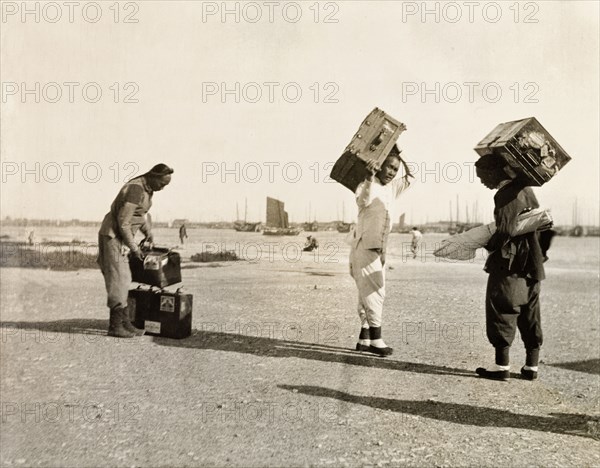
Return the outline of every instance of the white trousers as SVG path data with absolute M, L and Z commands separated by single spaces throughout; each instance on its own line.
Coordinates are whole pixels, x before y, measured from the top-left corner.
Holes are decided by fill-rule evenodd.
M 362 248 L 362 244 L 360 240 L 357 245 L 352 247 L 349 260 L 350 266 L 350 273 L 356 283 L 358 291 L 358 304 L 357 308 L 362 327 L 381 327 L 382 319 L 383 305 L 385 297 L 385 271 L 381 262 L 380 255 L 375 251 Z

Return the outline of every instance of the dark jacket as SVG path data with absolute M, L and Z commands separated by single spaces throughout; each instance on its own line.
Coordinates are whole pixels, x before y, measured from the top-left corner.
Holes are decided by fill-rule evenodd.
M 490 252 L 485 268 L 488 273 L 496 275 L 506 276 L 515 274 L 519 276 L 539 281 L 544 279 L 545 275 L 543 263 L 545 258 L 540 243 L 540 237 L 538 232 L 511 237 L 509 233 L 516 227 L 518 214 L 534 208 L 539 208 L 539 204 L 531 188 L 516 182 L 511 182 L 499 190 L 494 197 L 495 207 L 494 214 L 497 230 L 488 243 L 486 247 Z

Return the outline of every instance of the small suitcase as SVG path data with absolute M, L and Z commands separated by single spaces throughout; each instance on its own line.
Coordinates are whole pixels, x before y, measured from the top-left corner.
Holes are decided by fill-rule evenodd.
M 529 185 L 540 186 L 548 181 L 565 165 L 572 159 L 564 150 L 534 117 L 524 119 L 503 123 L 496 126 L 484 139 L 480 141 L 474 149 L 480 155 L 493 154 L 504 158 L 507 162 L 521 177 Z
M 333 166 L 330 177 L 354 192 L 359 184 L 369 175 L 364 162 L 370 159 L 375 159 L 380 166 L 389 154 L 401 133 L 406 129 L 405 125 L 376 107 L 365 119 L 360 126 L 358 131 L 354 136 L 342 155 Z
M 133 281 L 161 288 L 181 282 L 181 259 L 179 254 L 167 248 L 154 247 L 153 249 L 147 251 L 143 251 L 144 257 L 143 261 L 130 255 L 129 263 Z
M 138 285 L 138 289 L 129 290 L 128 307 L 130 319 L 137 328 L 145 329 L 146 333 L 168 338 L 182 339 L 191 336 L 193 298 L 191 294 L 182 293 L 179 289 L 175 292 L 153 289 L 145 289 Z

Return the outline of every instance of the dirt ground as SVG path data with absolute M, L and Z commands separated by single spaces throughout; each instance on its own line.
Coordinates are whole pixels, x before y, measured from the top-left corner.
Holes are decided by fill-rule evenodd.
M 512 379 L 508 382 L 483 381 L 474 374 L 475 367 L 492 362 L 492 349 L 486 340 L 483 307 L 486 276 L 479 262 L 458 264 L 433 261 L 432 256 L 412 260 L 391 254 L 387 274 L 388 293 L 384 315 L 384 337 L 396 352 L 386 359 L 354 351 L 359 324 L 355 311 L 356 294 L 343 251 L 328 260 L 235 262 L 215 265 L 184 263 L 185 289 L 194 295 L 193 335 L 184 341 L 148 336 L 130 340 L 105 337 L 109 312 L 104 306 L 105 290 L 98 270 L 67 272 L 10 268 L 1 269 L 1 404 L 1 465 L 58 467 L 149 466 L 600 466 L 600 453 L 598 268 L 563 268 L 559 262 L 549 267 L 541 290 L 545 338 L 539 380 L 530 383 L 517 377 L 525 358 L 522 343 L 517 337 L 512 352 Z

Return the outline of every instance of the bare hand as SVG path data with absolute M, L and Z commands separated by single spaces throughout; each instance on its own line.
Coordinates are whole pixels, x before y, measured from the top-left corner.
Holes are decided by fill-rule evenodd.
M 380 169 L 379 165 L 375 159 L 370 159 L 366 161 L 366 167 L 369 172 L 370 172 L 371 176 L 375 175 Z
M 154 247 L 153 238 L 152 236 L 147 236 L 142 242 L 142 248 L 150 250 Z
M 142 250 L 136 250 L 131 252 L 132 257 L 135 258 L 140 261 L 143 262 L 144 258 L 144 256 L 141 251 Z

